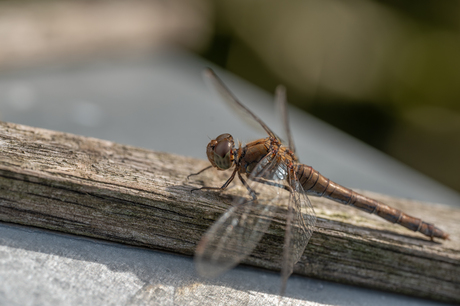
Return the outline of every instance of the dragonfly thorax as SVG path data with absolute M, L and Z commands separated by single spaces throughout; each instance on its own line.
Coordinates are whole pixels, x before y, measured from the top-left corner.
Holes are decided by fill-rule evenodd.
M 231 135 L 226 133 L 220 135 L 215 139 L 211 140 L 207 147 L 207 156 L 213 167 L 215 167 L 219 170 L 226 170 L 232 167 L 234 162 L 234 141 Z

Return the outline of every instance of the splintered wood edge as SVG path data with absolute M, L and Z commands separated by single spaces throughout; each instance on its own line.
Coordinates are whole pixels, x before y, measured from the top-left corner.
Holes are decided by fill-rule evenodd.
M 215 192 L 189 192 L 194 188 L 202 186 L 220 186 L 230 173 L 210 170 L 187 181 L 186 176 L 207 166 L 208 162 L 171 154 L 156 152 L 101 140 L 2 122 L 0 126 L 0 220 L 168 251 L 189 255 L 193 255 L 196 244 L 206 230 L 231 204 L 232 196 L 245 195 L 245 189 L 237 184 L 222 196 Z M 367 195 L 440 227 L 451 235 L 449 241 L 430 241 L 421 235 L 362 212 L 321 198 L 310 197 L 318 217 L 315 231 L 303 256 L 295 268 L 295 273 L 335 281 L 452 302 L 460 302 L 460 257 L 459 228 L 460 210 L 449 207 L 396 198 L 363 191 Z M 279 214 L 274 219 L 269 231 L 244 263 L 261 267 L 278 270 L 283 241 L 284 227 L 283 215 Z

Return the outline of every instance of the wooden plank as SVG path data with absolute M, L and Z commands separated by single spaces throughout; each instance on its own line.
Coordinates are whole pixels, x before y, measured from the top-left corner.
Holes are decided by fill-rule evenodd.
M 246 189 L 238 185 L 222 196 L 215 192 L 189 192 L 193 188 L 203 186 L 220 186 L 230 173 L 211 170 L 187 181 L 186 176 L 208 165 L 205 161 L 164 153 L 160 153 L 101 140 L 8 123 L 0 122 L 0 220 L 141 246 L 193 256 L 195 247 L 202 234 L 230 205 L 232 196 L 244 194 Z M 449 302 L 460 302 L 460 276 L 459 209 L 363 192 L 396 208 L 435 224 L 450 234 L 451 240 L 431 242 L 422 235 L 384 221 L 377 217 L 324 199 L 310 197 L 319 218 L 315 232 L 302 258 L 296 266 L 295 273 L 327 280 L 385 290 Z M 282 215 L 277 215 L 271 227 L 254 252 L 244 263 L 255 266 L 277 270 L 282 247 L 284 226 Z

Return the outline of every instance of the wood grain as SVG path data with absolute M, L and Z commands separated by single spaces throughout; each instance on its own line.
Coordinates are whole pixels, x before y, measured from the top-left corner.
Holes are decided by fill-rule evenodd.
M 194 188 L 202 186 L 220 186 L 229 174 L 210 170 L 187 181 L 186 176 L 207 166 L 208 162 L 171 154 L 155 152 L 101 140 L 8 123 L 0 122 L 0 220 L 161 250 L 193 256 L 195 247 L 203 233 L 230 205 L 233 196 L 244 195 L 245 188 L 237 185 L 221 196 L 215 192 L 189 192 Z M 442 205 L 429 204 L 361 191 L 362 193 L 438 226 L 450 234 L 450 240 L 433 242 L 421 235 L 362 212 L 324 199 L 310 197 L 318 217 L 317 227 L 303 256 L 295 268 L 295 273 L 327 280 L 373 288 L 444 301 L 460 303 L 460 210 Z M 279 270 L 278 262 L 281 255 L 284 224 L 282 214 L 276 216 L 269 230 L 253 253 L 244 263 L 258 267 Z

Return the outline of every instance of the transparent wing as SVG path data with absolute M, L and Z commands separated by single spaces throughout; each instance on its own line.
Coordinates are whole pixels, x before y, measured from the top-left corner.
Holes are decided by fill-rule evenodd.
M 261 127 L 265 130 L 266 133 L 272 137 L 279 139 L 273 131 L 259 118 L 251 111 L 240 102 L 238 100 L 218 77 L 212 69 L 208 68 L 202 71 L 206 81 L 209 81 L 218 92 L 222 96 L 224 101 L 242 118 L 252 126 L 257 129 Z
M 313 233 L 316 222 L 316 215 L 313 208 L 300 183 L 297 179 L 295 173 L 292 172 L 289 178 L 291 191 L 287 212 L 286 221 L 286 230 L 281 268 L 282 283 L 281 290 L 281 295 L 283 295 L 285 290 L 288 277 L 292 274 L 294 265 L 299 261 Z
M 283 126 L 283 132 L 281 136 L 287 143 L 290 150 L 295 153 L 295 147 L 291 132 L 288 118 L 287 103 L 286 92 L 286 88 L 282 85 L 278 85 L 276 89 L 275 96 L 275 105 L 277 112 L 278 116 L 279 116 Z
M 257 182 L 258 178 L 262 177 L 269 180 L 276 181 L 280 181 L 285 180 L 286 173 L 276 154 L 272 153 L 264 157 L 258 164 L 250 176 L 248 181 L 248 185 L 257 195 L 257 200 L 245 198 L 241 198 L 211 226 L 202 238 L 197 247 L 195 255 L 195 260 L 197 272 L 201 275 L 207 277 L 214 277 L 234 267 L 251 253 L 267 230 L 278 207 L 277 202 L 281 189 L 265 184 Z

